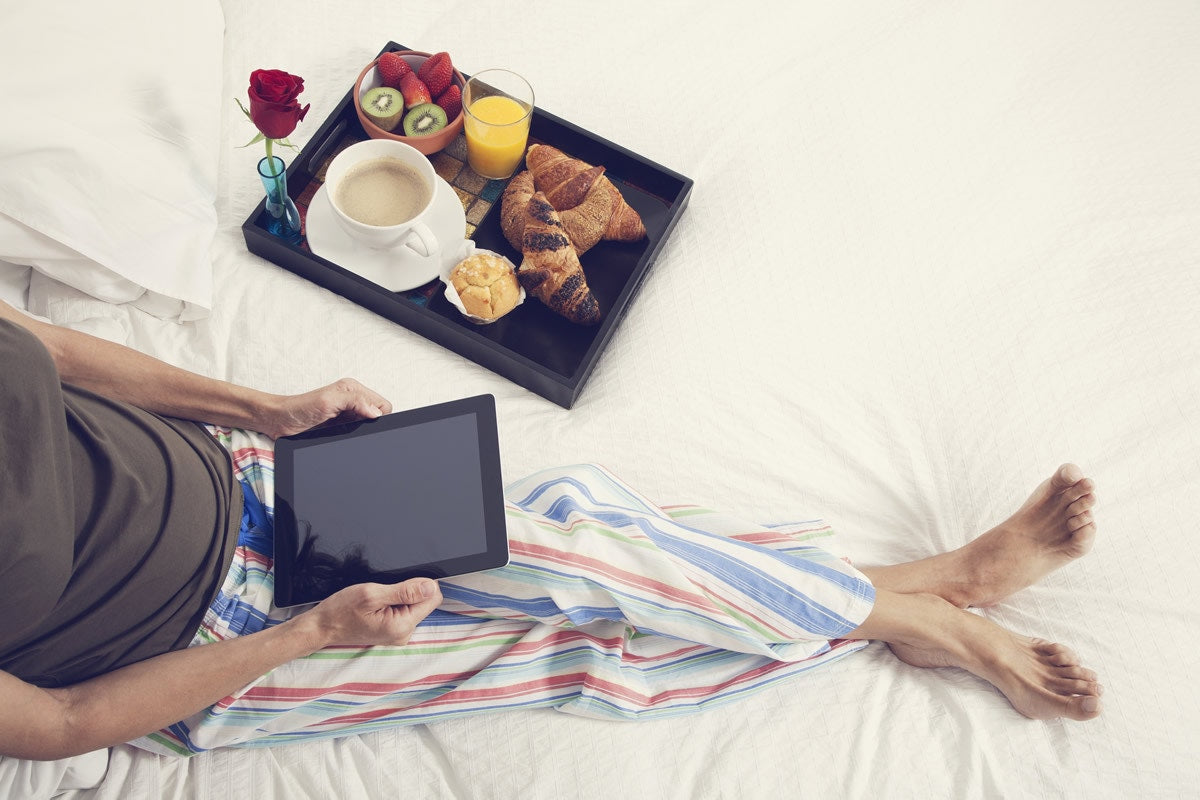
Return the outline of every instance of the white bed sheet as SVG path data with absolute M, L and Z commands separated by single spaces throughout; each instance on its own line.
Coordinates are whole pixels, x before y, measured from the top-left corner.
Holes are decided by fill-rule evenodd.
M 553 463 L 599 461 L 656 500 L 698 502 L 766 522 L 820 514 L 837 526 L 842 550 L 863 565 L 916 558 L 959 545 L 1003 517 L 1060 461 L 1075 460 L 1100 483 L 1100 536 L 1092 555 L 985 613 L 1014 630 L 1068 642 L 1103 676 L 1106 713 L 1093 723 L 1035 722 L 1019 717 L 993 688 L 961 671 L 909 669 L 880 645 L 742 702 L 686 719 L 638 724 L 597 722 L 546 712 L 514 712 L 266 750 L 227 750 L 179 761 L 116 747 L 103 784 L 70 797 L 767 797 L 1180 797 L 1200 787 L 1196 522 L 1200 430 L 1200 103 L 1200 7 L 1188 2 L 815 4 L 462 2 L 407 4 L 299 1 L 282 6 L 225 2 L 225 96 L 211 318 L 183 325 L 43 288 L 44 311 L 59 322 L 93 328 L 191 369 L 280 392 L 299 391 L 350 374 L 405 408 L 486 391 L 498 396 L 505 473 L 514 477 Z M 503 65 L 529 76 L 541 106 L 695 179 L 693 199 L 574 409 L 566 411 L 245 251 L 239 227 L 260 197 L 248 124 L 234 106 L 252 69 L 278 67 L 303 76 L 312 112 L 293 138 L 303 144 L 386 40 L 450 53 L 465 72 Z

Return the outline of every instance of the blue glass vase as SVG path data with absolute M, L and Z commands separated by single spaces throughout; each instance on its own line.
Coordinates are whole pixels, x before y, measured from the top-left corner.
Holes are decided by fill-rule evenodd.
M 270 218 L 266 229 L 271 233 L 293 244 L 299 244 L 301 240 L 301 221 L 298 209 L 288 193 L 286 165 L 282 159 L 276 156 L 262 158 L 258 164 L 258 171 L 266 193 L 266 210 Z

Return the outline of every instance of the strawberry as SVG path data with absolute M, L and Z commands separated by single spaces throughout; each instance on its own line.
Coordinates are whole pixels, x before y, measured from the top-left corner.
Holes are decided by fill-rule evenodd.
M 403 96 L 406 109 L 410 109 L 417 105 L 432 102 L 432 97 L 428 88 L 422 80 L 414 73 L 410 71 L 403 76 L 400 81 L 399 90 Z
M 435 97 L 441 94 L 452 84 L 453 68 L 448 52 L 439 52 L 430 56 L 418 70 L 418 75 Z
M 401 80 L 405 75 L 414 72 L 408 63 L 399 54 L 392 52 L 387 52 L 380 56 L 377 63 L 377 68 L 383 85 L 395 89 L 399 89 Z
M 462 110 L 462 96 L 460 88 L 456 85 L 452 83 L 449 87 L 436 98 L 435 103 L 445 111 L 448 122 L 454 120 Z

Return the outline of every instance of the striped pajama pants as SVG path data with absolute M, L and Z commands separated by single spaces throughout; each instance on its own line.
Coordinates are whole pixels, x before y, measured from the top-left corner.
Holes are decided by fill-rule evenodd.
M 505 488 L 511 564 L 499 569 L 440 581 L 445 602 L 418 626 L 407 646 L 331 647 L 281 666 L 209 708 L 133 744 L 158 753 L 187 755 L 222 746 L 256 746 L 367 732 L 378 728 L 506 709 L 548 707 L 584 716 L 625 719 L 676 715 L 727 702 L 857 650 L 866 643 L 840 638 L 862 623 L 873 605 L 875 591 L 865 576 L 815 543 L 833 534 L 820 520 L 775 527 L 753 526 L 697 507 L 658 508 L 598 466 L 584 465 L 541 472 Z M 272 607 L 271 508 L 273 493 L 273 457 L 268 442 L 238 430 L 212 429 L 233 455 L 236 475 L 249 492 L 241 535 L 230 571 L 191 646 L 247 634 L 284 620 L 292 611 Z

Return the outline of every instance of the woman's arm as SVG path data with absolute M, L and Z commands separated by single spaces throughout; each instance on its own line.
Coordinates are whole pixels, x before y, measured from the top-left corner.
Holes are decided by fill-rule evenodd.
M 391 405 L 386 399 L 349 377 L 302 395 L 275 395 L 213 379 L 178 368 L 127 347 L 109 341 L 32 319 L 0 300 L 0 317 L 27 328 L 45 344 L 63 381 L 153 412 L 209 423 L 253 429 L 274 437 L 296 433 L 330 420 L 372 418 L 391 412 Z
M 0 755 L 43 760 L 63 758 L 124 742 L 150 733 L 198 712 L 282 664 L 330 645 L 404 645 L 417 625 L 442 601 L 436 581 L 414 579 L 393 585 L 361 584 L 344 589 L 310 610 L 272 628 L 238 638 L 167 653 L 62 689 L 41 689 L 0 671 Z

